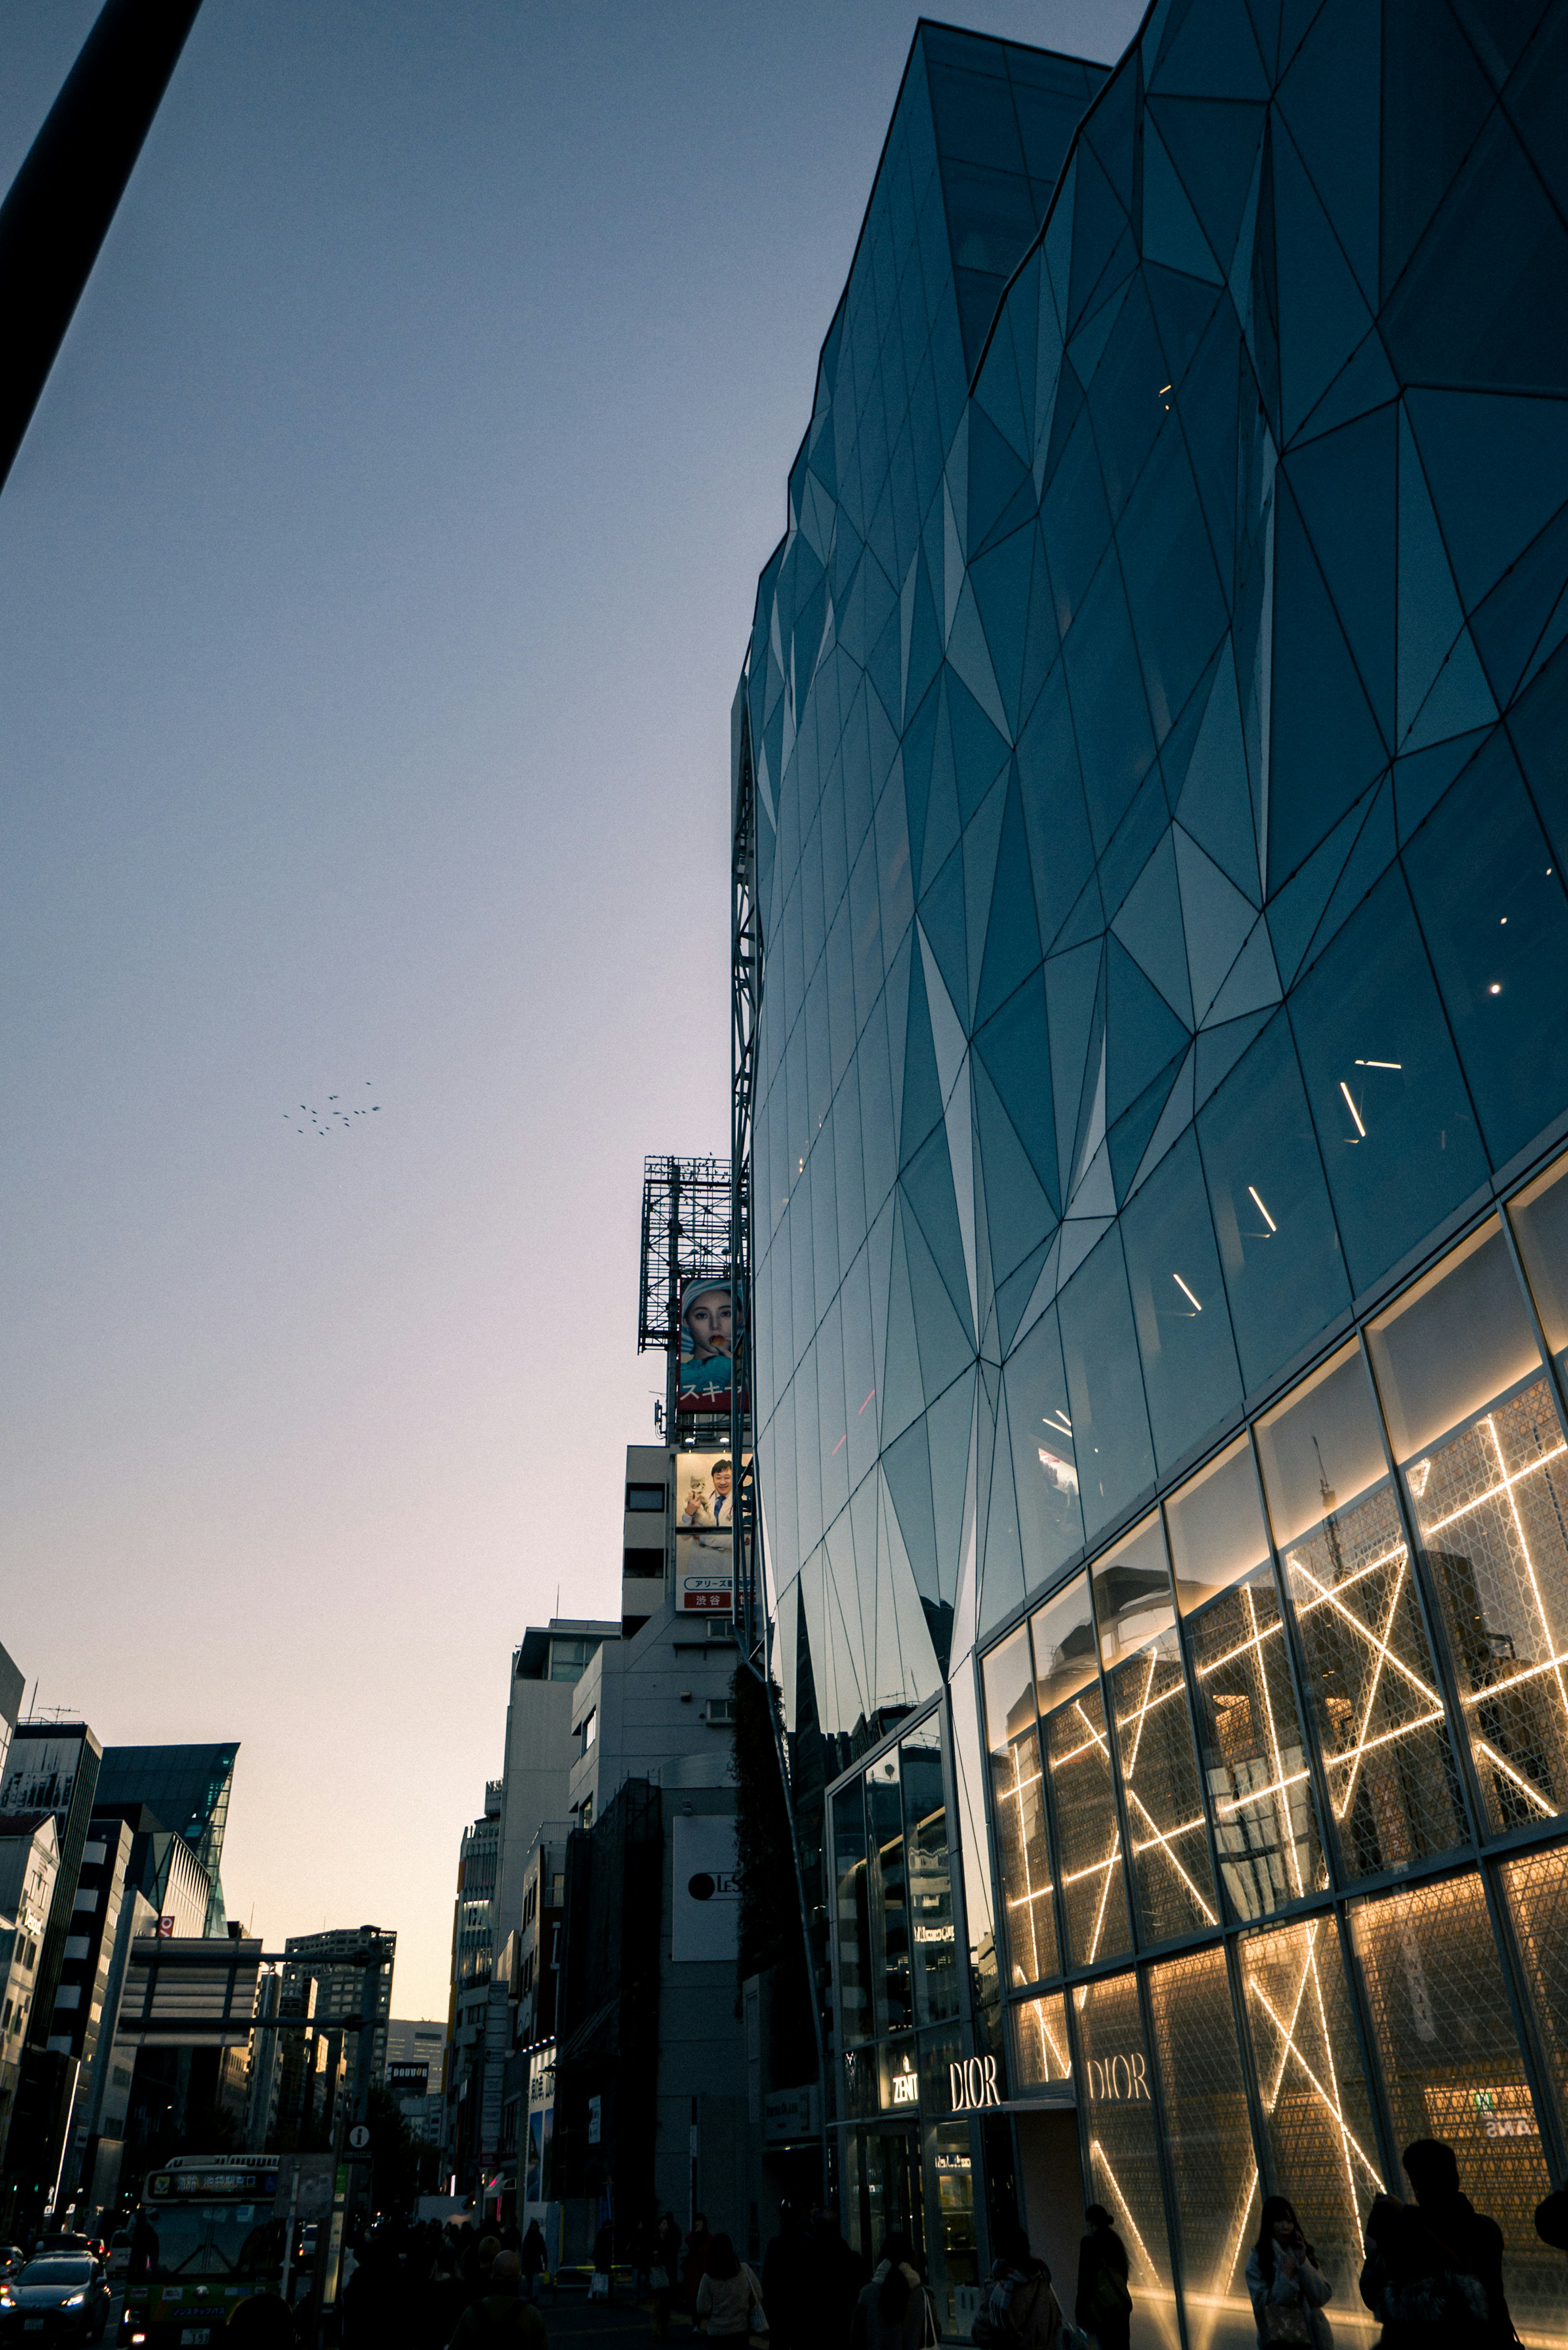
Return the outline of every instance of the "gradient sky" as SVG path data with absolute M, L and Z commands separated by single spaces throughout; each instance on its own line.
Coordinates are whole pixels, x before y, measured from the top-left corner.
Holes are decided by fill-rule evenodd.
M 641 1157 L 728 1148 L 728 716 L 760 568 L 783 528 L 784 474 L 809 415 L 816 353 L 845 276 L 918 12 L 893 0 L 207 0 L 0 504 L 0 1193 L 6 1205 L 0 1314 L 0 1632 L 45 1708 L 81 1710 L 105 1742 L 240 1739 L 224 1870 L 230 1910 L 266 1938 L 369 1919 L 399 1932 L 395 2012 L 444 2014 L 457 1841 L 500 1762 L 510 1652 L 530 1620 L 618 1609 L 622 1446 L 649 1439 L 662 1360 L 635 1354 Z M 92 0 L 1 0 L 0 183 L 14 172 L 95 14 Z M 987 0 L 976 28 L 1112 60 L 1142 14 L 1127 0 Z M 327 1139 L 295 1130 L 331 1097 L 379 1107 Z

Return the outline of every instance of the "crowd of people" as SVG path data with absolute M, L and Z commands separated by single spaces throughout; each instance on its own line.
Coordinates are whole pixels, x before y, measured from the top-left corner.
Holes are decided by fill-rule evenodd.
M 737 2344 L 764 2334 L 773 2350 L 928 2350 L 944 2333 L 914 2244 L 898 2230 L 885 2236 L 874 2268 L 843 2240 L 833 2210 L 785 2204 L 758 2273 L 700 2213 L 688 2231 L 667 2211 L 629 2230 L 622 2247 L 607 2220 L 594 2243 L 594 2293 L 615 2299 L 617 2276 L 630 2269 L 632 2298 L 650 2307 L 654 2339 L 690 2329 Z M 343 2350 L 539 2350 L 548 2337 L 536 2304 L 547 2270 L 546 2244 L 536 2223 L 492 2234 L 455 2223 L 405 2226 L 382 2221 L 364 2236 L 341 2300 Z M 1357 2280 L 1359 2297 L 1382 2329 L 1373 2350 L 1519 2350 L 1504 2288 L 1502 2230 L 1462 2192 L 1455 2153 L 1443 2142 L 1425 2138 L 1407 2147 L 1401 2159 L 1413 2200 L 1380 2193 L 1365 2216 L 1366 2257 Z M 1133 2300 L 1128 2251 L 1106 2209 L 1096 2203 L 1086 2209 L 1070 2319 L 1022 2226 L 1003 2224 L 971 2332 L 978 2350 L 1129 2350 Z M 1268 2195 L 1244 2273 L 1260 2350 L 1333 2350 L 1332 2282 L 1291 2200 Z M 251 2350 L 290 2350 L 287 2310 L 275 2299 L 270 2308 L 243 2303 L 229 2331 L 250 2336 Z M 1541 2205 L 1535 2223 L 1543 2241 L 1568 2251 L 1568 2189 Z

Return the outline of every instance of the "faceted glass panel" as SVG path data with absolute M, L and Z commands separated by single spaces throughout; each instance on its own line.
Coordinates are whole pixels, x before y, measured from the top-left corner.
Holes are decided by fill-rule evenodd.
M 1524 1983 L 1546 2068 L 1547 2085 L 1556 2105 L 1560 2126 L 1568 2126 L 1568 1847 L 1560 1846 L 1549 1851 L 1521 1856 L 1505 1863 L 1501 1873 L 1512 1918 Z
M 1091 2182 L 1096 2199 L 1106 2208 L 1128 2253 L 1133 2350 L 1175 2350 L 1179 2336 L 1158 2147 L 1158 2134 L 1136 1976 L 1130 1972 L 1082 1986 L 1072 1995 L 1080 2052 L 1079 2079 L 1085 2109 Z
M 1139 1648 L 1175 1621 L 1171 1585 L 1160 1518 L 1156 1512 L 1092 1567 L 1095 1610 L 1103 1661 L 1107 1669 Z
M 1250 2113 L 1224 1950 L 1215 1947 L 1162 1962 L 1148 1970 L 1147 1985 L 1183 2281 L 1183 2293 L 1190 2350 L 1255 2350 L 1257 2330 L 1245 2282 L 1246 2265 L 1258 2226 L 1260 2176 L 1252 2147 Z
M 1333 2290 L 1331 2323 L 1369 2344 L 1379 2329 L 1359 2302 L 1357 2280 L 1365 2255 L 1362 2220 L 1370 2199 L 1383 2189 L 1368 2093 L 1338 1939 L 1333 1918 L 1315 1918 L 1244 1937 L 1238 1942 L 1245 2014 L 1267 2143 L 1267 2168 L 1273 2190 L 1288 2193 Z
M 985 1826 L 980 1711 L 973 1676 L 967 1659 L 954 1671 L 949 1684 L 955 1804 L 957 1808 L 969 1944 L 967 1957 L 971 1998 L 982 2026 L 995 2013 L 999 1998 L 998 1962 L 992 1904 L 992 1875 Z
M 959 2001 L 950 1860 L 940 1730 L 935 1717 L 900 1742 L 899 1754 L 908 1851 L 911 1968 L 918 2023 L 939 2023 L 958 2015 Z
M 1563 2258 L 1535 2239 L 1532 2214 L 1550 2186 L 1538 2118 L 1526 2079 L 1480 1875 L 1469 1870 L 1456 1877 L 1352 1905 L 1351 1925 L 1396 2141 L 1400 2147 L 1419 2137 L 1436 2137 L 1454 2147 L 1462 2191 L 1500 2223 L 1505 2239 L 1504 2281 L 1515 2324 L 1526 2339 L 1568 2332 L 1568 2280 Z
M 1209 1840 L 1179 1645 L 1174 1627 L 1107 1675 L 1141 1941 L 1147 1944 L 1220 1924 Z
M 1044 1715 L 1096 1678 L 1096 1645 L 1087 1576 L 1080 1575 L 1044 1604 L 1030 1618 L 1035 1668 L 1037 1704 Z
M 1327 1885 L 1328 1874 L 1272 1568 L 1265 1563 L 1186 1622 L 1205 1789 L 1211 1814 L 1224 1893 L 1232 1918 L 1257 1918 Z
M 1568 1347 L 1568 1157 L 1558 1160 L 1510 1203 L 1510 1215 L 1549 1347 L 1560 1360 Z
M 1382 1451 L 1374 1398 L 1358 1347 L 1341 1354 L 1259 1425 L 1264 1482 L 1301 1643 L 1306 1690 L 1324 1756 L 1330 1821 L 1343 1868 L 1351 1877 L 1397 1869 L 1457 1845 L 1468 1833 L 1449 1726 L 1417 1597 L 1408 1551 Z
M 869 1989 L 870 1947 L 869 1895 L 864 1814 L 860 1786 L 857 1783 L 840 1791 L 833 1800 L 835 1919 L 842 2033 L 846 2046 L 870 2039 L 872 2031 Z
M 1500 1227 L 1487 1224 L 1383 1318 L 1368 1336 L 1430 1583 L 1437 1593 L 1488 1825 L 1501 1830 L 1553 1818 L 1568 1807 L 1568 1452 Z
M 1027 1632 L 1022 1626 L 982 1660 L 999 1877 L 1005 1924 L 1009 1978 L 1016 1986 L 1038 1981 L 1058 1972 L 1056 1922 Z
M 1269 1561 L 1268 1539 L 1250 1442 L 1244 1435 L 1210 1462 L 1166 1503 L 1166 1520 L 1178 1599 L 1184 1612 L 1199 1607 Z
M 865 1772 L 869 1860 L 873 2011 L 877 2035 L 911 2028 L 912 2020 L 907 1877 L 897 1754 L 882 1756 Z
M 1044 1725 L 1051 1779 L 1068 1959 L 1075 1967 L 1087 1966 L 1126 1951 L 1131 1945 L 1130 1922 L 1102 1697 L 1096 1684 L 1053 1714 Z
M 1012 2011 L 1015 2037 L 1015 2079 L 1021 2087 L 1054 2086 L 1068 2082 L 1073 2074 L 1064 1993 L 1055 1991 L 1019 2004 Z

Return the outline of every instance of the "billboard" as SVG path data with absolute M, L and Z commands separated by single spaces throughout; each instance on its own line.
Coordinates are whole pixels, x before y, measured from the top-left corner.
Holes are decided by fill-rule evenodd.
M 678 1420 L 707 1416 L 727 1418 L 731 1415 L 733 1355 L 740 1317 L 736 1308 L 736 1285 L 727 1274 L 692 1275 L 683 1281 L 680 1293 L 676 1408 Z
M 676 1600 L 678 1613 L 733 1614 L 732 1516 L 735 1465 L 728 1453 L 679 1451 L 675 1454 Z
M 81 1763 L 85 1742 L 80 1729 L 57 1735 L 26 1734 L 12 1738 L 8 1768 L 0 1789 L 0 1814 L 54 1812 L 63 1824 L 70 1807 L 77 1773 Z
M 542 2205 L 549 2197 L 555 2098 L 556 2044 L 553 2040 L 532 2051 L 529 2061 L 527 2143 L 524 2158 L 524 2201 L 526 2206 Z

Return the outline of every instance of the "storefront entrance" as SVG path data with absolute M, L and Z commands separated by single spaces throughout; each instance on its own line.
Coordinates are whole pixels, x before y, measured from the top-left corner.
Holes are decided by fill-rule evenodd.
M 856 2133 L 851 2142 L 853 2176 L 850 2181 L 851 2230 L 858 2235 L 857 2249 L 872 2266 L 879 2260 L 883 2242 L 889 2233 L 900 2232 L 909 2237 L 923 2267 L 926 2258 L 924 2215 L 918 2130 L 913 2123 L 880 2126 Z
M 1075 2109 L 1058 2108 L 1017 2116 L 1021 2214 L 1033 2252 L 1049 2265 L 1059 2302 L 1070 2319 L 1075 2293 L 1079 2246 L 1085 2231 L 1082 2180 Z

